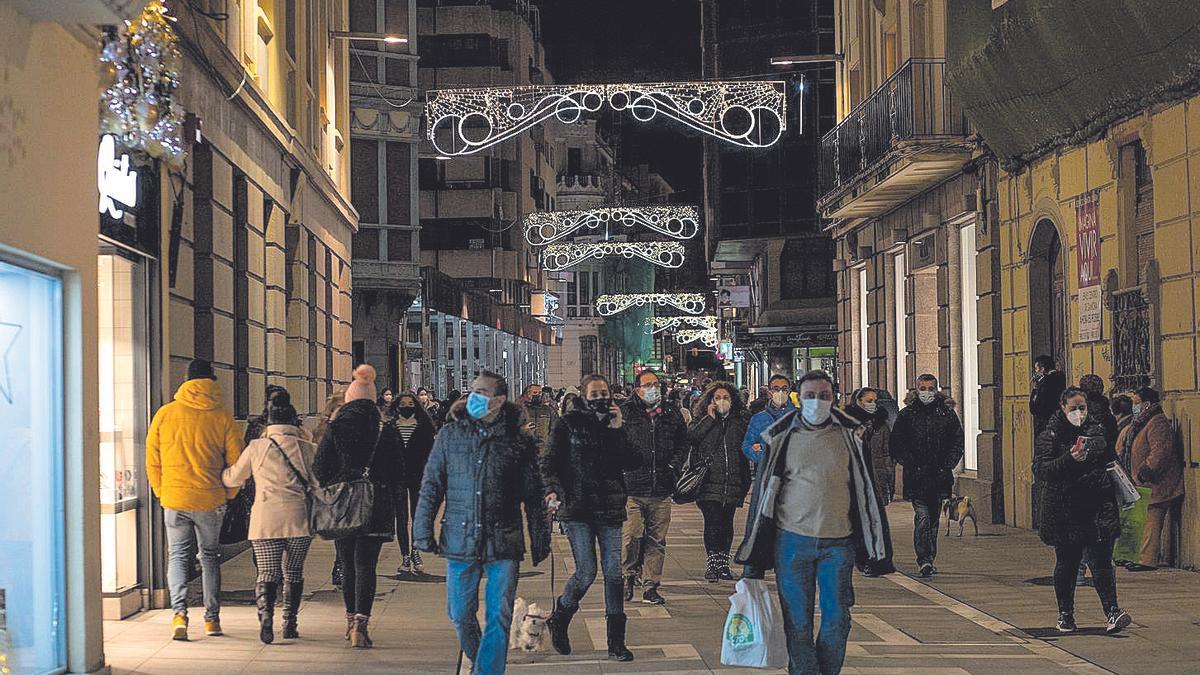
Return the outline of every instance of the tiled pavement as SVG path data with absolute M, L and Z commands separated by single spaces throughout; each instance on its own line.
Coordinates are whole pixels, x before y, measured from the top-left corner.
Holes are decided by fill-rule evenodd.
M 1029 532 L 984 527 L 984 536 L 942 539 L 939 577 L 927 584 L 900 574 L 878 579 L 855 578 L 857 601 L 845 673 L 944 675 L 1030 673 L 1200 673 L 1200 629 L 1190 622 L 1200 620 L 1200 591 L 1191 572 L 1121 574 L 1122 598 L 1138 622 L 1126 637 L 1080 635 L 1042 640 L 1054 618 L 1052 587 L 1042 585 L 1052 557 Z M 222 616 L 226 637 L 205 638 L 193 623 L 193 641 L 179 644 L 169 639 L 170 611 L 147 612 L 125 621 L 106 623 L 106 657 L 116 673 L 260 672 L 319 673 L 454 673 L 459 652 L 445 613 L 445 588 L 436 576 L 420 581 L 381 577 L 372 626 L 375 650 L 351 650 L 343 639 L 344 617 L 339 596 L 329 584 L 332 545 L 315 543 L 307 567 L 310 593 L 300 617 L 301 640 L 259 644 L 251 597 L 253 575 L 249 553 L 225 563 L 226 604 Z M 692 507 L 677 507 L 668 545 L 664 608 L 635 603 L 629 607 L 629 643 L 637 658 L 628 665 L 604 661 L 604 625 L 601 584 L 595 584 L 571 628 L 574 653 L 568 658 L 544 652 L 530 657 L 511 654 L 510 673 L 720 673 L 749 672 L 720 666 L 720 635 L 733 583 L 709 584 L 700 579 L 704 559 L 700 513 Z M 912 573 L 910 509 L 902 503 L 890 508 L 900 570 Z M 523 570 L 519 594 L 548 608 L 552 597 L 548 564 Z M 555 536 L 555 583 L 559 590 L 572 567 L 566 538 Z M 395 569 L 400 557 L 394 544 L 387 548 L 378 568 L 382 575 Z M 1094 603 L 1092 589 L 1080 589 L 1080 622 L 1100 619 L 1086 614 Z M 443 568 L 440 560 L 427 560 L 427 570 L 437 576 Z

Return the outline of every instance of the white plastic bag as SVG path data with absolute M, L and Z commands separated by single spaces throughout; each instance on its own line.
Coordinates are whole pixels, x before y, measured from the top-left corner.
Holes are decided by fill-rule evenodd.
M 757 579 L 742 579 L 737 582 L 735 594 L 730 596 L 731 606 L 723 629 L 721 661 L 722 665 L 766 668 L 786 668 L 788 659 L 782 612 L 776 598 L 771 594 L 764 581 Z

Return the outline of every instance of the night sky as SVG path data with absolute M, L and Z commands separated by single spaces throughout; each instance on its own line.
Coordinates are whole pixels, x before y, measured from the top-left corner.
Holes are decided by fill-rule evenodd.
M 696 0 L 538 0 L 535 4 L 541 8 L 543 40 L 548 68 L 558 84 L 690 80 L 700 76 L 700 3 Z M 699 135 L 670 121 L 638 122 L 626 114 L 622 121 L 622 162 L 628 166 L 645 162 L 664 176 L 678 192 L 677 201 L 699 205 L 702 201 L 701 186 L 702 149 Z

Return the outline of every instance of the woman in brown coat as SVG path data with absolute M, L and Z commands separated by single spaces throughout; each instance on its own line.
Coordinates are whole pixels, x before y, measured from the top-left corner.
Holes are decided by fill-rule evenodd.
M 1154 570 L 1160 560 L 1162 538 L 1171 536 L 1171 514 L 1184 493 L 1183 460 L 1175 442 L 1175 435 L 1170 420 L 1163 414 L 1158 391 L 1145 386 L 1133 394 L 1134 414 L 1132 421 L 1119 435 L 1118 444 L 1123 462 L 1130 467 L 1131 477 L 1138 486 L 1147 487 L 1152 490 L 1145 523 L 1138 564 L 1127 566 L 1132 571 Z

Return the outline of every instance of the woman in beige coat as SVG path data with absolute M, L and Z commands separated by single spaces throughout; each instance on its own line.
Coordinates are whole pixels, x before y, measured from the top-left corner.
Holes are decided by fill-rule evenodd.
M 297 614 L 303 590 L 303 566 L 312 538 L 309 522 L 307 486 L 316 483 L 311 472 L 316 447 L 307 440 L 288 393 L 282 390 L 274 393 L 267 406 L 265 434 L 248 445 L 234 465 L 224 470 L 222 480 L 227 487 L 239 487 L 253 475 L 257 487 L 249 525 L 249 537 L 258 563 L 258 575 L 255 589 L 260 628 L 260 640 L 268 645 L 273 641 L 273 609 L 281 580 L 282 586 L 283 639 L 298 639 Z

